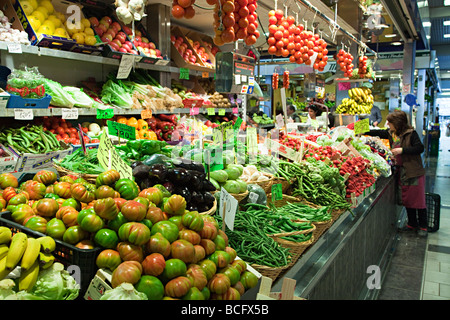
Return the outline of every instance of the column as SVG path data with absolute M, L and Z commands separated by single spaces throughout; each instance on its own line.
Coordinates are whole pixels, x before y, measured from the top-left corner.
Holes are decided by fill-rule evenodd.
M 426 105 L 425 99 L 426 87 L 425 89 L 427 76 L 426 71 L 426 69 L 420 69 L 418 73 L 418 82 L 417 95 L 417 99 L 418 107 L 417 105 L 416 123 L 417 133 L 423 142 L 424 118 L 425 107 Z
M 414 79 L 415 65 L 416 45 L 416 41 L 410 40 L 404 44 L 403 73 L 402 99 L 401 109 L 407 113 L 410 117 L 411 120 L 412 116 L 412 109 L 409 105 L 404 102 L 404 97 L 408 94 L 414 94 Z

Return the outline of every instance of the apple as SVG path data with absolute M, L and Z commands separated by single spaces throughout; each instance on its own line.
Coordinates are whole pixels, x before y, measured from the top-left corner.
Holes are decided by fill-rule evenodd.
M 135 40 L 133 41 L 132 42 L 136 48 L 139 44 L 138 41 Z
M 190 55 L 194 54 L 192 53 L 194 52 L 190 49 L 187 49 L 186 52 Z
M 99 24 L 98 27 L 99 28 L 103 31 L 104 34 L 108 29 L 109 28 L 105 26 L 107 25 L 101 24 Z
M 103 25 L 107 28 L 105 29 L 109 29 L 110 25 L 106 20 L 102 19 L 101 21 L 100 19 L 99 25 Z
M 192 63 L 196 63 L 196 59 L 197 60 L 195 56 L 191 56 L 189 59 L 190 62 Z
M 140 55 L 139 54 L 136 50 L 132 49 L 128 51 L 131 53 L 136 55 Z
M 174 43 L 176 41 L 176 37 L 173 35 L 172 34 L 170 38 L 172 43 Z
M 142 40 L 140 36 L 136 36 L 135 39 L 136 41 L 141 42 Z
M 112 41 L 113 40 L 113 36 L 112 38 L 111 34 L 104 34 L 101 38 L 102 41 L 108 43 Z
M 142 41 L 146 43 L 147 43 L 151 42 L 147 39 L 149 38 L 143 37 L 141 37 Z
M 153 49 L 155 50 L 155 54 L 158 56 L 161 56 L 161 51 L 158 49 Z
M 155 50 L 153 49 L 149 49 L 149 51 L 150 55 L 155 56 L 157 55 Z
M 126 26 L 125 26 L 122 28 L 124 32 L 128 35 L 132 35 L 132 31 L 131 28 L 130 28 Z
M 113 22 L 110 26 L 117 32 L 119 32 L 121 29 L 121 27 L 119 23 L 117 22 Z
M 115 44 L 120 48 L 122 45 L 121 41 L 118 39 L 113 39 L 110 44 L 114 43 Z
M 109 34 L 111 35 L 113 39 L 115 38 L 116 34 L 115 30 L 111 28 L 109 28 L 104 34 L 104 35 Z
M 135 35 L 139 37 L 143 36 L 142 35 L 141 31 L 137 30 L 135 30 Z
M 98 26 L 94 28 L 94 29 L 97 34 L 97 35 L 101 37 L 103 35 L 104 31 L 103 29 Z
M 119 51 L 121 48 L 114 42 L 110 42 L 109 44 L 114 51 Z
M 122 46 L 121 49 L 120 47 L 118 51 L 123 53 L 127 53 L 128 52 L 127 49 Z
M 89 18 L 89 19 L 91 26 L 95 28 L 96 27 L 99 25 L 99 22 L 97 18 L 96 17 L 93 17 Z
M 113 21 L 112 20 L 109 16 L 104 16 L 101 20 L 107 21 L 106 22 L 110 25 L 111 25 Z
M 147 43 L 149 44 L 149 48 L 152 49 L 156 49 L 156 45 L 152 42 Z
M 122 48 L 124 48 L 128 51 L 132 49 L 132 46 L 130 45 L 126 42 L 122 44 Z
M 127 41 L 123 42 L 126 43 L 130 48 L 131 50 L 133 47 L 133 43 L 132 45 L 131 41 Z

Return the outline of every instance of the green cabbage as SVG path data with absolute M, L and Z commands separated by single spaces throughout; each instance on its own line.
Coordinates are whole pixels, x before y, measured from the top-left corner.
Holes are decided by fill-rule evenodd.
M 15 295 L 14 289 L 15 285 L 14 281 L 10 279 L 4 279 L 0 281 L 0 300 L 3 300 L 8 299 L 9 296 Z
M 148 300 L 148 298 L 146 294 L 142 292 L 137 291 L 132 284 L 128 283 L 123 283 L 117 287 L 116 288 L 105 291 L 104 295 L 99 299 L 101 300 Z
M 52 97 L 51 101 L 51 105 L 58 107 L 73 108 L 76 102 L 70 94 L 66 92 L 61 84 L 52 80 L 44 78 L 43 81 L 46 93 Z
M 93 99 L 89 97 L 86 93 L 84 93 L 82 89 L 75 87 L 68 86 L 64 86 L 63 89 L 70 94 L 75 102 L 74 106 L 76 107 L 85 108 L 91 108 L 93 105 Z

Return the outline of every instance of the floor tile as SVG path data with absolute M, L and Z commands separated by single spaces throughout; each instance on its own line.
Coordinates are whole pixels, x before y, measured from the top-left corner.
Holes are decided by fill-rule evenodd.
M 439 295 L 440 291 L 439 290 L 439 283 L 427 281 L 424 281 L 423 291 L 423 294 L 438 295 Z
M 425 278 L 424 276 L 425 281 L 429 281 L 434 282 L 441 283 L 445 284 L 450 285 L 450 274 L 446 273 L 439 272 L 433 271 L 426 271 L 425 274 Z
M 450 285 L 442 284 L 440 284 L 439 287 L 439 296 L 447 298 L 450 298 Z
M 440 262 L 439 265 L 439 270 L 437 271 L 444 273 L 449 273 L 450 275 L 450 263 Z
M 426 294 L 424 294 L 422 298 L 422 300 L 449 300 L 449 299 L 444 297 L 432 295 Z
M 425 272 L 427 271 L 431 271 L 440 272 L 441 270 L 441 263 L 438 261 L 431 260 L 427 260 L 425 264 Z

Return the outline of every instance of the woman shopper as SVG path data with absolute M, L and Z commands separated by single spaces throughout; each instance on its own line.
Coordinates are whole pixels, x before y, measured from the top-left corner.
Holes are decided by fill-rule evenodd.
M 396 163 L 399 168 L 399 182 L 401 189 L 401 193 L 402 205 L 406 208 L 408 219 L 407 224 L 399 230 L 404 231 L 417 231 L 419 236 L 427 236 L 428 223 L 425 194 L 425 171 L 422 160 L 421 155 L 424 151 L 424 147 L 417 133 L 409 123 L 407 114 L 403 111 L 395 111 L 387 116 L 387 122 L 388 130 L 373 130 L 368 134 L 380 136 L 380 138 L 389 139 L 392 153 L 396 158 Z

